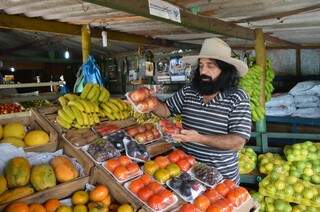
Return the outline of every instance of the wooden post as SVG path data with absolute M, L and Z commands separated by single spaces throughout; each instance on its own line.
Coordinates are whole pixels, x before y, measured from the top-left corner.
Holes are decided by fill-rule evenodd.
M 255 43 L 256 59 L 256 63 L 263 68 L 263 70 L 260 83 L 260 88 L 261 92 L 260 99 L 260 104 L 264 109 L 265 107 L 265 92 L 266 70 L 266 51 L 264 35 L 262 29 L 256 29 L 255 31 L 256 39 Z M 256 122 L 256 131 L 262 133 L 262 132 L 266 132 L 266 121 L 265 117 L 261 120 Z
M 89 56 L 90 52 L 90 41 L 91 43 L 90 36 L 90 30 L 88 25 L 83 25 L 81 29 L 81 33 L 82 37 L 81 35 L 82 45 L 82 50 L 83 62 L 84 64 L 87 60 Z
M 296 50 L 296 76 L 301 76 L 301 50 L 302 49 L 298 48 Z

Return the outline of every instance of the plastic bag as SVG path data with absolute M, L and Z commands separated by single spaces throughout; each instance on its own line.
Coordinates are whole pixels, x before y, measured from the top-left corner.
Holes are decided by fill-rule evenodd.
M 266 114 L 269 116 L 288 116 L 292 114 L 296 111 L 296 108 L 294 104 L 287 106 L 284 105 L 276 107 L 266 107 Z
M 320 118 L 320 107 L 314 107 L 310 108 L 299 108 L 291 115 L 294 116 L 306 118 Z
M 298 96 L 294 96 L 294 102 L 297 108 L 305 108 L 320 107 L 320 98 L 316 96 L 310 96 L 300 95 L 296 95 Z
M 92 56 L 89 56 L 87 62 L 80 67 L 77 73 L 77 80 L 74 86 L 74 93 L 78 93 L 82 92 L 84 85 L 88 83 L 98 84 L 102 86 L 104 86 L 105 81 L 104 80 L 102 76 L 99 68 L 95 60 Z
M 312 94 L 306 91 L 308 91 L 314 87 L 314 86 L 319 85 L 320 85 L 320 81 L 305 81 L 303 82 L 297 83 L 289 92 L 289 94 L 294 95 L 301 95 Z
M 294 99 L 292 95 L 282 94 L 281 95 L 270 98 L 272 99 L 266 103 L 266 107 L 274 107 L 285 106 L 289 106 L 294 104 Z

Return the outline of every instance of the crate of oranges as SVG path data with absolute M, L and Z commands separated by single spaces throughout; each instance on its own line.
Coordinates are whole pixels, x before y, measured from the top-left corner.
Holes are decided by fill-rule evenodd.
M 154 211 L 165 211 L 169 209 L 175 205 L 178 201 L 178 200 L 177 196 L 157 182 L 152 180 L 152 178 L 148 175 L 142 175 L 142 176 L 129 182 L 125 183 L 125 188 L 145 205 L 147 206 L 149 210 Z
M 122 155 L 122 156 L 108 160 L 104 162 L 103 166 L 119 183 L 123 183 L 134 178 L 143 174 L 142 170 L 140 168 L 137 163 L 132 161 L 128 156 Z

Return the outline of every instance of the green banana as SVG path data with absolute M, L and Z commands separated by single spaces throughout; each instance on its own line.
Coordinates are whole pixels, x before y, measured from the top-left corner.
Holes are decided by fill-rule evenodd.
M 72 128 L 71 127 L 71 125 L 63 120 L 60 116 L 57 116 L 56 119 L 57 123 L 62 127 L 68 129 Z
M 69 101 L 68 104 L 68 106 L 72 106 L 75 107 L 82 112 L 86 111 L 85 110 L 81 103 L 77 101 Z
M 80 96 L 81 99 L 86 99 L 86 98 L 93 86 L 93 84 L 89 83 L 87 83 L 84 88 Z
M 82 113 L 77 107 L 73 106 L 71 106 L 71 109 L 75 115 L 77 123 L 80 125 L 83 125 L 84 123 L 83 116 L 82 118 Z
M 70 124 L 74 121 L 61 109 L 59 109 L 58 112 L 58 116 L 66 122 Z

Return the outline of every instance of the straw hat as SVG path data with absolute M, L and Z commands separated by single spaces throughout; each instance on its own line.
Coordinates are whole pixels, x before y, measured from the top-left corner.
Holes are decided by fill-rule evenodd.
M 205 39 L 202 45 L 201 51 L 200 51 L 199 55 L 190 56 L 186 56 L 182 58 L 182 62 L 190 64 L 193 65 L 197 65 L 198 63 L 198 59 L 203 58 L 217 59 L 225 62 L 234 66 L 237 70 L 240 76 L 242 76 L 246 74 L 248 70 L 248 68 L 247 64 L 240 60 L 235 58 L 232 58 L 231 53 L 231 49 L 229 45 L 222 40 L 218 38 L 207 38 L 209 39 Z

